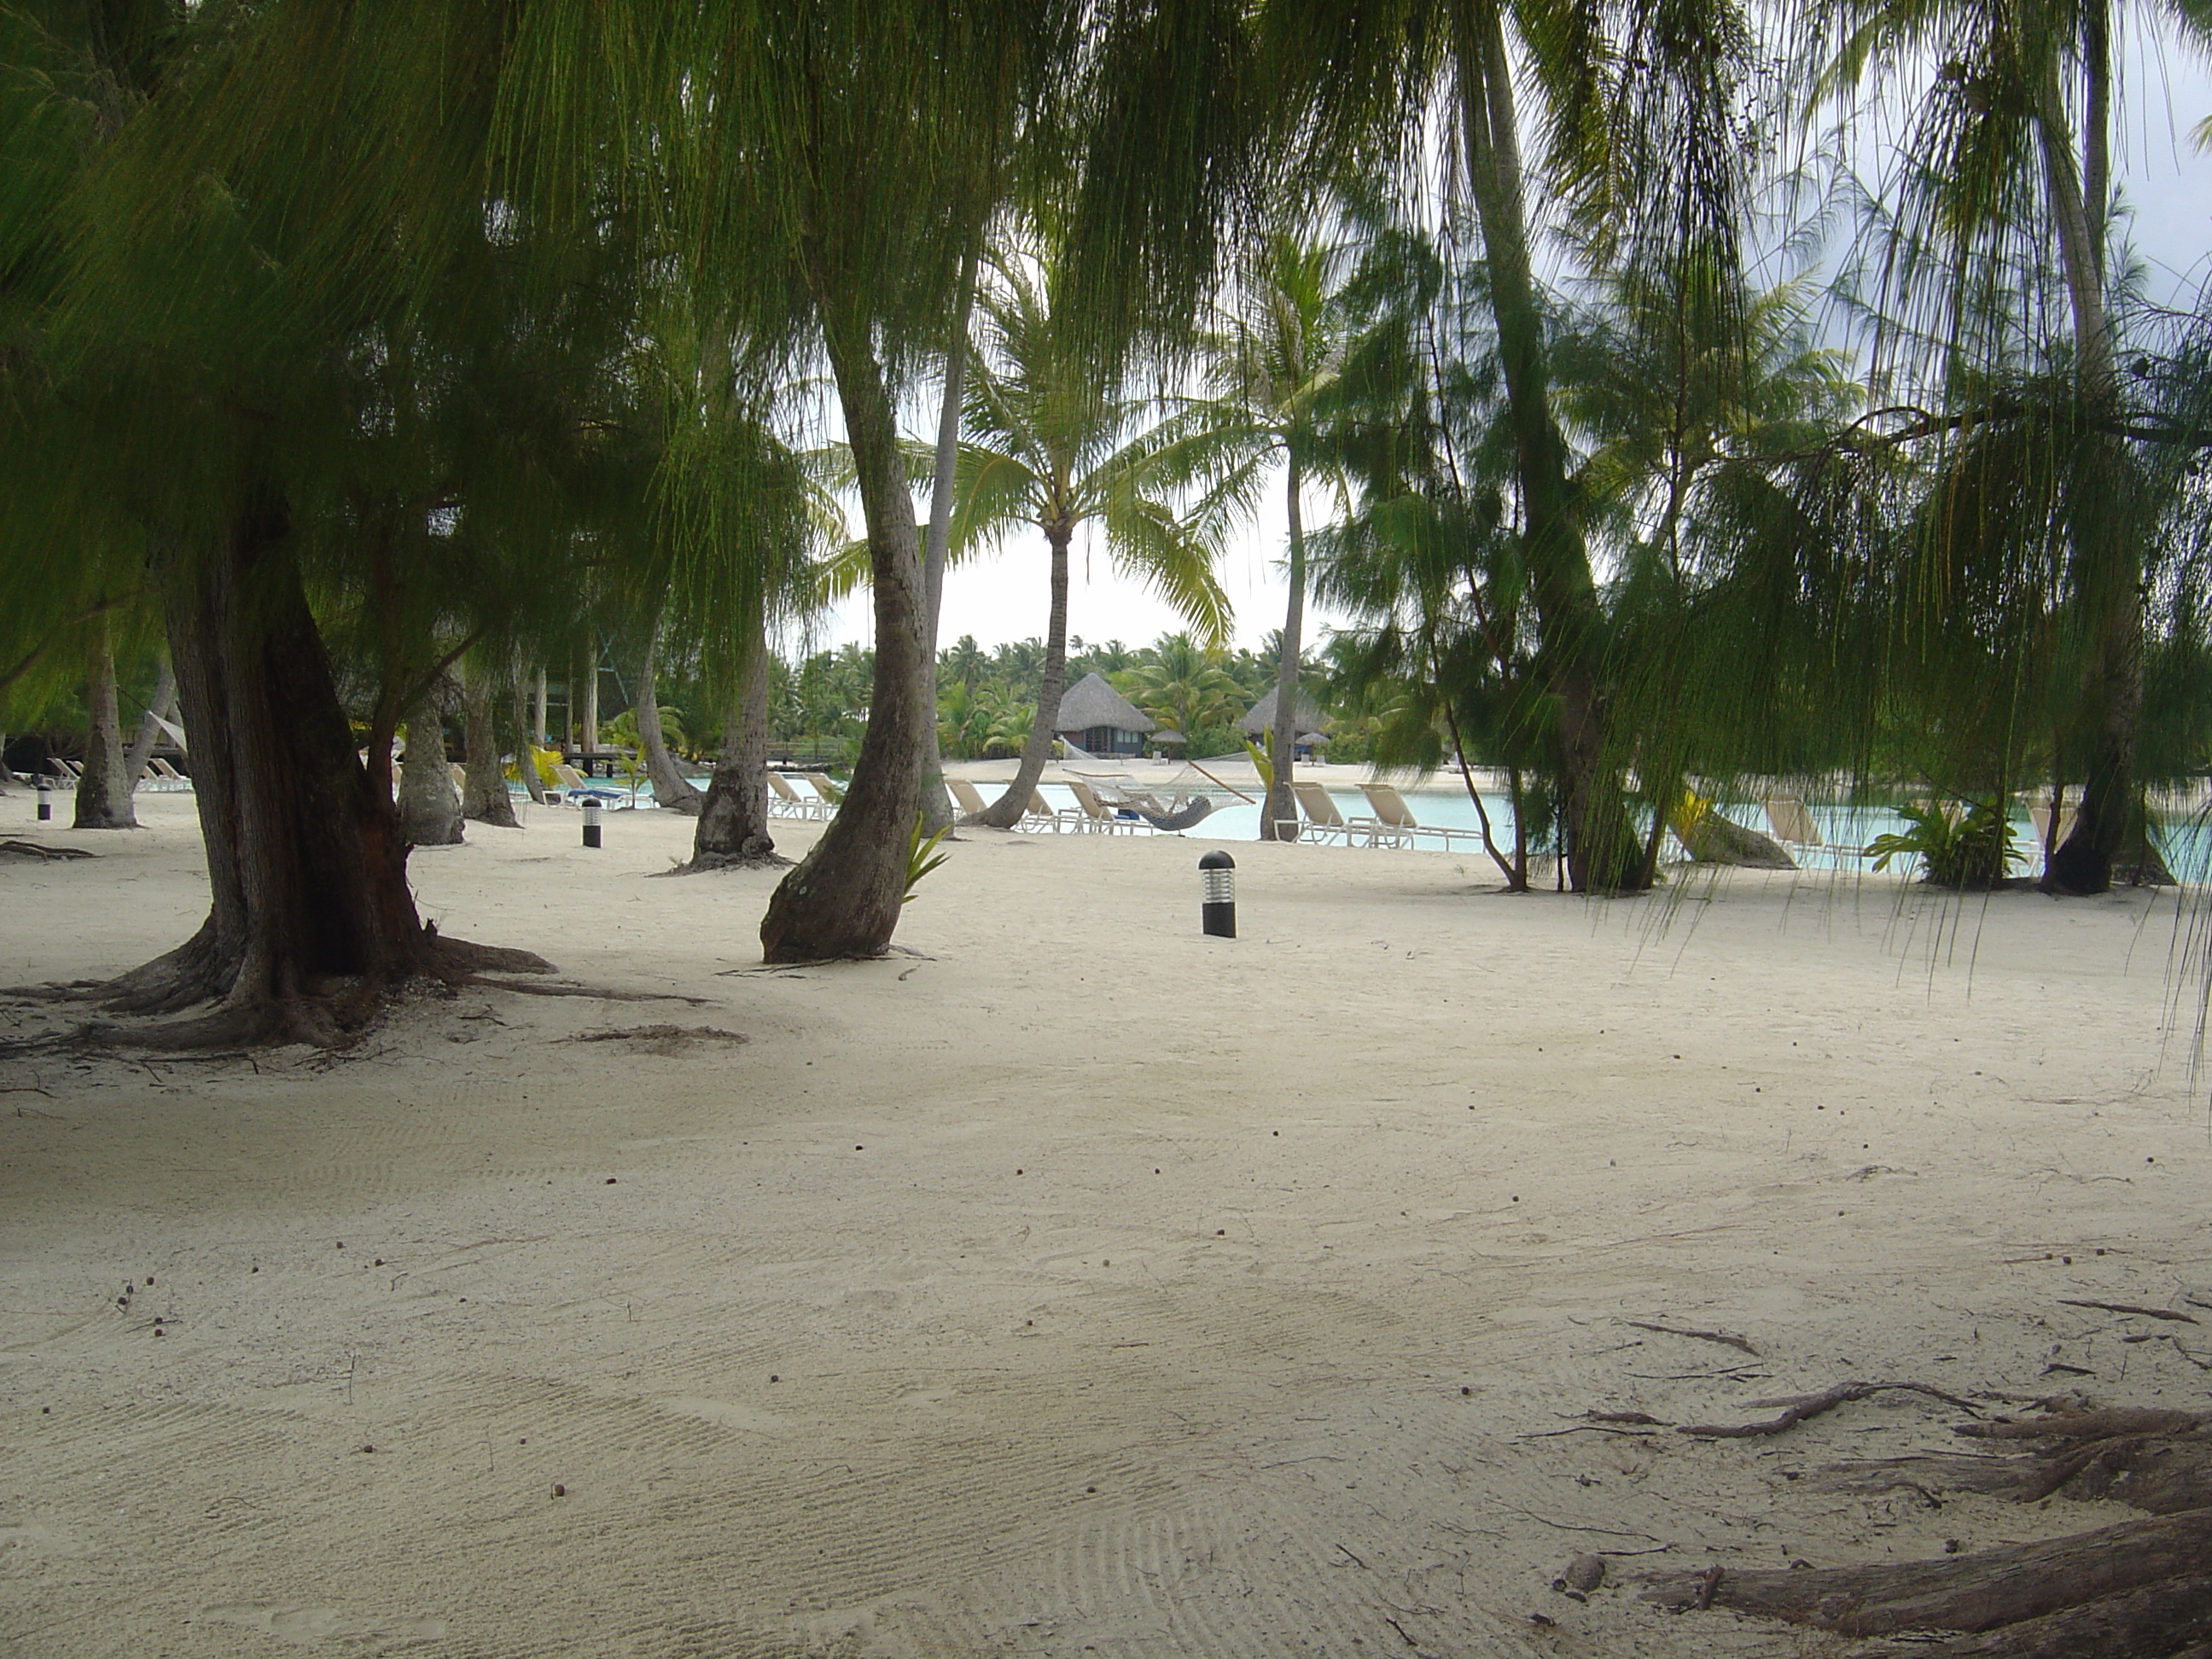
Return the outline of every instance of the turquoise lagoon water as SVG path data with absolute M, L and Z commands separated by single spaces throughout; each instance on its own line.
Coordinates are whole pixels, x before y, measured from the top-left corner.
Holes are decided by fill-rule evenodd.
M 1790 849 L 1800 864 L 1810 867 L 1865 867 L 1869 862 L 1851 855 L 1881 834 L 1904 832 L 1908 824 L 1892 807 L 1813 805 L 1808 809 L 1828 848 Z M 1483 858 L 1476 812 L 1464 790 L 1405 792 L 1405 800 L 1422 825 L 1467 832 L 1452 837 L 1452 851 Z M 2164 825 L 2160 839 L 2175 873 L 2189 882 L 2204 878 L 2212 856 L 2212 833 L 2203 821 L 2185 818 Z M 1231 801 L 1182 836 L 1187 840 L 1257 842 L 1260 814 L 1258 805 Z M 2022 813 L 2014 818 L 2014 873 L 2033 873 L 2040 867 L 2039 842 L 2030 820 Z M 1494 840 L 1510 855 L 1514 820 L 1505 794 L 1484 793 Z M 1348 820 L 1372 817 L 1372 810 L 1358 790 L 1329 790 L 1340 814 Z M 1721 809 L 1730 819 L 1762 833 L 1769 831 L 1761 810 L 1755 803 L 1724 804 Z M 1041 791 L 1055 809 L 1074 811 L 1077 803 L 1064 786 L 1047 782 Z M 638 805 L 652 805 L 650 784 L 640 787 Z M 1438 844 L 1424 837 L 1413 844 L 1432 849 Z M 702 776 L 691 781 L 703 791 L 708 781 Z

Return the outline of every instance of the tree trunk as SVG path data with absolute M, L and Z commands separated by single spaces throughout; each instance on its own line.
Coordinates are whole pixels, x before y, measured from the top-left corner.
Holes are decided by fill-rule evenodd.
M 546 670 L 541 665 L 536 673 L 532 732 L 533 743 L 539 748 L 546 747 L 548 710 L 548 683 Z
M 164 732 L 160 720 L 173 717 L 176 697 L 175 672 L 166 647 L 160 654 L 156 681 L 139 730 L 125 760 L 125 773 L 133 791 L 137 788 Z
M 136 828 L 131 774 L 125 771 L 125 756 L 121 738 L 113 656 L 107 617 L 104 612 L 91 622 L 87 664 L 88 732 L 82 775 L 76 790 L 73 828 L 109 830 Z
M 636 708 L 636 720 L 643 763 L 654 790 L 655 799 L 661 807 L 696 817 L 701 814 L 704 796 L 682 775 L 665 743 L 657 699 L 656 637 L 649 640 L 641 673 Z M 726 724 L 723 751 L 729 752 L 729 732 Z M 764 698 L 765 657 L 761 663 Z
M 2143 539 L 2128 482 L 2133 470 L 2123 441 L 2094 431 L 2097 418 L 2118 413 L 2118 384 L 2111 328 L 2102 291 L 2101 204 L 2086 199 L 2053 74 L 2045 85 L 2037 123 L 2048 202 L 2056 228 L 2073 321 L 2080 398 L 2087 416 L 2083 441 L 2099 453 L 2078 469 L 2081 477 L 2113 495 L 2074 514 L 2074 581 L 2091 647 L 2081 694 L 2090 728 L 2086 776 L 2072 830 L 2047 861 L 2044 890 L 2079 896 L 2108 891 L 2135 801 L 2135 761 L 2143 689 Z M 2090 110 L 2101 119 L 2108 104 L 2109 52 L 2093 64 Z M 2090 144 L 2094 173 L 2104 171 L 2102 134 Z
M 1566 447 L 1552 415 L 1543 315 L 1531 271 L 1510 61 L 1498 6 L 1487 3 L 1462 9 L 1456 52 L 1468 180 L 1480 222 L 1520 485 L 1523 544 L 1552 694 L 1559 708 L 1555 736 L 1566 831 L 1565 861 L 1577 891 L 1609 891 L 1637 887 L 1643 873 L 1641 851 L 1609 764 L 1607 720 L 1597 672 L 1603 621 L 1568 473 Z
M 953 497 L 969 321 L 975 283 L 976 257 L 972 249 L 964 265 L 953 334 L 948 346 L 933 469 L 930 514 L 925 544 L 923 568 L 926 613 L 923 663 L 925 706 L 929 714 L 920 792 L 920 808 L 925 837 L 951 829 L 954 816 L 944 780 L 936 709 L 937 647 Z
M 599 750 L 599 655 L 597 633 L 593 629 L 587 649 L 587 665 L 584 678 L 584 693 L 580 737 L 582 750 L 587 756 Z
M 789 861 L 776 855 L 769 826 L 766 782 L 768 723 L 768 656 L 764 623 L 757 614 L 750 621 L 738 670 L 738 684 L 725 711 L 722 741 L 708 791 L 701 800 L 691 861 L 684 868 L 694 872 L 737 866 L 753 867 L 784 865 Z
M 1050 553 L 1050 595 L 1045 661 L 1039 699 L 1014 781 L 975 821 L 993 828 L 1010 829 L 1017 825 L 1026 811 L 1050 754 L 1066 673 L 1068 594 L 1070 575 L 1068 550 L 1073 524 L 1062 521 L 1045 526 Z
M 1298 835 L 1296 799 L 1292 791 L 1305 579 L 1301 500 L 1302 472 L 1294 452 L 1287 465 L 1289 595 L 1277 669 L 1275 713 L 1267 744 L 1273 776 L 1265 795 L 1260 832 L 1261 840 L 1295 840 Z
M 809 854 L 777 886 L 760 928 L 765 958 L 769 963 L 873 957 L 886 951 L 901 915 L 927 731 L 935 712 L 923 704 L 922 636 L 927 603 L 912 501 L 891 400 L 874 352 L 871 328 L 818 274 L 814 287 L 829 357 L 836 377 L 863 507 L 870 549 L 874 623 L 874 678 L 869 718 L 849 787 L 840 810 Z
M 327 654 L 305 599 L 283 502 L 264 497 L 238 515 L 226 536 L 194 567 L 168 573 L 168 629 L 184 720 L 193 735 L 193 789 L 205 844 L 211 896 L 210 915 L 187 943 L 107 987 L 107 1006 L 124 1012 L 166 1012 L 219 998 L 221 1006 L 204 1018 L 124 1036 L 148 1046 L 190 1047 L 276 1039 L 331 1042 L 372 1016 L 380 994 L 418 969 L 454 961 L 453 948 L 422 928 L 406 880 L 407 848 L 389 790 L 388 760 L 373 772 L 359 761 Z M 507 952 L 502 965 L 545 964 Z
M 452 781 L 440 711 L 439 687 L 428 688 L 406 720 L 406 747 L 398 803 L 403 832 L 410 846 L 459 845 L 464 839 L 463 805 Z
M 464 693 L 465 769 L 462 812 L 465 818 L 499 827 L 520 828 L 501 766 L 490 674 L 479 662 L 471 661 L 460 669 Z

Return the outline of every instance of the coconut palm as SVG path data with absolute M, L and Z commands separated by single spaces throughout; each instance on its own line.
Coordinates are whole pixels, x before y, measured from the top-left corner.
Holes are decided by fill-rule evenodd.
M 1162 429 L 1145 425 L 1147 404 L 1122 395 L 1109 382 L 1082 322 L 1066 313 L 1052 259 L 1034 273 L 1018 260 L 1004 261 L 981 305 L 986 346 L 971 372 L 957 497 L 951 520 L 951 545 L 959 555 L 1003 539 L 1018 526 L 1042 532 L 1048 553 L 1050 606 L 1037 698 L 1016 777 L 977 821 L 1010 829 L 1025 811 L 1050 751 L 1066 668 L 1070 545 L 1078 530 L 1095 521 L 1103 530 L 1105 551 L 1116 570 L 1145 581 L 1212 642 L 1226 640 L 1229 607 L 1212 570 L 1225 520 L 1214 496 L 1180 513 L 1155 480 Z
M 1895 300 L 1935 321 L 1924 339 L 1951 362 L 1951 386 L 1996 393 L 2020 363 L 2014 344 L 2041 309 L 2037 285 L 2012 274 L 2040 270 L 2055 242 L 2071 387 L 2087 420 L 2051 410 L 2069 443 L 2042 442 L 2049 477 L 2068 480 L 2062 581 L 2081 641 L 2075 730 L 2086 776 L 2073 831 L 2052 855 L 2045 887 L 2057 893 L 2103 892 L 2136 803 L 2146 627 L 2144 597 L 2155 514 L 2145 502 L 2140 460 L 2123 435 L 2131 397 L 2118 370 L 2119 339 L 2112 299 L 2111 141 L 2123 88 L 2112 46 L 2128 21 L 2116 0 L 1820 0 L 1808 11 L 1802 45 L 1815 107 L 1854 91 L 1870 76 L 1935 64 L 1900 148 L 1902 204 L 1884 259 Z M 2193 0 L 2136 7 L 2134 26 L 2147 35 L 2164 33 L 2201 52 L 2212 46 L 2212 13 Z M 1970 422 L 2005 416 L 2002 397 L 1966 411 Z M 2048 403 L 2012 398 L 2012 419 Z
M 1114 678 L 1117 688 L 1150 717 L 1189 738 L 1204 728 L 1225 726 L 1235 721 L 1245 702 L 1244 689 L 1224 665 L 1220 652 L 1207 649 L 1185 632 L 1164 636 L 1136 663 Z

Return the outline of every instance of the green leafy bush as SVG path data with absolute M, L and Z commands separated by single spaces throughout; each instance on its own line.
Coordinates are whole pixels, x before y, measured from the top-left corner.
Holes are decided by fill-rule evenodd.
M 1956 819 L 1938 803 L 1905 805 L 1899 811 L 1910 827 L 1904 832 L 1880 835 L 1865 848 L 1877 871 L 1886 870 L 1893 859 L 1917 856 L 1922 860 L 1923 879 L 1930 884 L 1963 889 L 1991 887 L 2004 878 L 2012 852 L 2012 830 L 2008 817 L 1992 804 L 1976 804 Z

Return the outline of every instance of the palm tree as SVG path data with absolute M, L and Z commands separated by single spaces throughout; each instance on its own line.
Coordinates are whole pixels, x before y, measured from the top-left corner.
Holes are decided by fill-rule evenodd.
M 1220 653 L 1206 648 L 1183 632 L 1164 636 L 1144 653 L 1144 659 L 1115 677 L 1117 688 L 1150 716 L 1188 738 L 1203 728 L 1224 726 L 1234 721 L 1244 704 L 1243 689 L 1222 665 Z
M 2045 446 L 2052 474 L 2074 480 L 2064 514 L 2070 550 L 2064 575 L 2082 640 L 2076 726 L 2086 756 L 2084 787 L 2072 832 L 2051 856 L 2045 887 L 2055 893 L 2104 892 L 2139 800 L 2136 757 L 2143 694 L 2145 575 L 2153 529 L 2136 460 L 2122 433 L 2127 410 L 2111 301 L 2111 129 L 2121 88 L 2112 48 L 2123 21 L 2116 0 L 1820 0 L 1808 15 L 1802 48 L 1815 108 L 1856 88 L 1869 74 L 1937 57 L 1939 64 L 1902 146 L 1906 209 L 1887 256 L 1904 302 L 1924 304 L 1938 320 L 1930 343 L 1953 359 L 1953 385 L 1991 368 L 1990 349 L 2036 312 L 1994 310 L 1991 297 L 2028 295 L 2003 272 L 2042 269 L 2047 239 L 2057 245 L 2074 393 L 2087 419 L 2069 420 L 2072 453 Z M 2167 32 L 2201 52 L 2212 46 L 2212 15 L 2191 0 L 2141 6 L 2136 26 L 2148 36 Z M 2002 412 L 1986 406 L 1961 411 L 1970 423 Z
M 963 553 L 1025 526 L 1042 532 L 1048 550 L 1050 605 L 1039 690 L 1017 776 L 976 821 L 1003 830 L 1019 822 L 1049 757 L 1066 667 L 1070 544 L 1078 529 L 1094 521 L 1103 526 L 1107 554 L 1117 569 L 1144 580 L 1206 637 L 1218 642 L 1228 635 L 1228 604 L 1212 572 L 1222 520 L 1208 501 L 1179 514 L 1153 482 L 1152 464 L 1162 445 L 1160 430 L 1143 427 L 1144 404 L 1121 395 L 1106 381 L 1083 322 L 1068 315 L 1048 257 L 1036 276 L 1014 260 L 1001 264 L 993 289 L 981 301 L 988 348 L 970 376 L 965 447 L 951 530 L 953 547 Z

